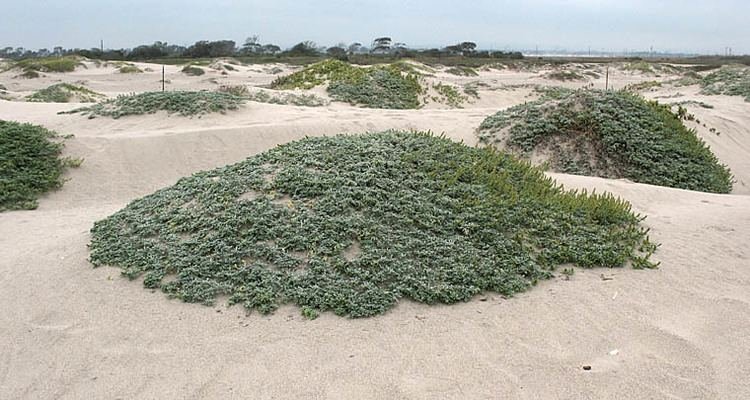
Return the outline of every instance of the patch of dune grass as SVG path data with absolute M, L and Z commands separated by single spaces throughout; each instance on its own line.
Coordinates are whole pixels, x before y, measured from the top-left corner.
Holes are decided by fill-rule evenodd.
M 49 57 L 47 58 L 32 58 L 16 61 L 12 66 L 26 71 L 47 72 L 73 72 L 77 66 L 82 65 L 79 59 L 75 57 Z
M 555 71 L 547 73 L 543 77 L 547 79 L 555 80 L 560 81 L 577 81 L 586 80 L 585 76 L 575 71 L 562 70 L 564 71 Z
M 136 94 L 121 95 L 116 98 L 107 100 L 94 105 L 60 113 L 65 114 L 79 113 L 93 119 L 98 116 L 104 116 L 116 119 L 124 116 L 150 114 L 160 111 L 165 111 L 170 114 L 178 114 L 182 116 L 199 116 L 210 113 L 224 113 L 230 110 L 237 110 L 245 102 L 244 98 L 227 93 L 203 91 L 172 91 L 168 92 L 148 92 Z
M 242 97 L 248 100 L 256 102 L 273 104 L 302 106 L 311 107 L 316 107 L 328 105 L 328 101 L 313 94 L 281 93 L 270 93 L 264 90 L 252 92 L 244 85 L 224 85 L 218 88 L 219 92 L 229 93 L 236 96 Z
M 26 97 L 26 101 L 33 102 L 67 103 L 73 100 L 80 102 L 95 102 L 103 97 L 103 95 L 81 86 L 74 85 L 66 83 L 59 83 L 38 91 L 33 94 Z
M 670 106 L 647 100 L 640 96 L 626 91 L 581 90 L 577 91 L 566 90 L 543 95 L 540 100 L 512 107 L 487 118 L 481 125 L 478 131 L 480 142 L 505 146 L 526 155 L 536 151 L 546 155 L 552 168 L 561 172 L 617 178 L 627 178 L 637 182 L 708 192 L 727 193 L 731 192 L 733 179 L 729 169 L 721 163 L 694 131 L 685 127 L 677 114 L 672 113 Z
M 137 200 L 106 219 L 96 222 L 91 232 L 90 259 L 95 266 L 116 266 L 130 279 L 142 278 L 146 288 L 159 288 L 171 296 L 190 302 L 213 304 L 217 296 L 228 296 L 229 302 L 268 314 L 284 303 L 299 304 L 304 315 L 313 319 L 322 310 L 349 317 L 365 317 L 384 313 L 404 297 L 427 304 L 464 302 L 485 291 L 509 295 L 532 288 L 538 281 L 552 277 L 557 266 L 570 263 L 581 267 L 655 267 L 649 258 L 656 248 L 627 202 L 606 194 L 566 191 L 537 168 L 489 148 L 476 148 L 424 133 L 386 132 L 351 136 L 312 137 L 285 144 L 232 165 L 186 177 L 169 187 Z
M 0 211 L 34 209 L 38 206 L 37 198 L 44 193 L 62 186 L 63 182 L 62 174 L 66 168 L 80 165 L 81 160 L 60 157 L 63 147 L 62 138 L 56 133 L 40 126 L 0 120 Z

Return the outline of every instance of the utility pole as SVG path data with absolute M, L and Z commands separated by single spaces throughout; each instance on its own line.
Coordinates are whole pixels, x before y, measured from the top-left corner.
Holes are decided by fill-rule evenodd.
M 103 40 L 102 38 L 100 41 L 100 49 L 102 54 L 104 53 Z

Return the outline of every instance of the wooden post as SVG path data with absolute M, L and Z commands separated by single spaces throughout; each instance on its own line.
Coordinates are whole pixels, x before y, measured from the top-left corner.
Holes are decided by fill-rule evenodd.
M 165 90 L 165 67 L 163 64 L 162 69 L 162 92 L 166 91 Z
M 608 64 L 606 70 L 605 87 L 605 91 L 608 90 L 609 71 L 609 66 Z

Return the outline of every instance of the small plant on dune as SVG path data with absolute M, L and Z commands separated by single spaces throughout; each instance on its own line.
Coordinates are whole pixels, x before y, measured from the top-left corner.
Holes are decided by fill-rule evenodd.
M 33 79 L 41 77 L 40 76 L 40 75 L 37 71 L 31 70 L 25 70 L 24 72 L 18 75 L 18 77 L 29 79 Z
M 423 92 L 417 73 L 403 73 L 403 66 L 384 65 L 362 68 L 337 60 L 327 60 L 307 67 L 290 75 L 279 77 L 272 83 L 272 87 L 278 89 L 309 89 L 328 82 L 327 91 L 334 100 L 340 101 L 372 108 L 401 109 L 412 109 L 420 106 L 419 95 Z
M 456 87 L 440 83 L 432 84 L 432 88 L 436 91 L 439 96 L 434 98 L 435 101 L 444 103 L 450 106 L 450 107 L 459 108 L 467 101 L 468 101 L 468 97 L 461 94 Z
M 26 97 L 26 100 L 30 102 L 41 102 L 64 103 L 73 101 L 78 102 L 96 102 L 105 96 L 84 87 L 65 83 L 59 83 L 38 91 L 33 94 Z
M 542 76 L 547 79 L 561 81 L 581 81 L 586 80 L 585 76 L 575 71 L 561 70 L 563 71 L 554 71 L 548 73 Z
M 474 68 L 462 66 L 454 66 L 456 67 L 452 67 L 445 70 L 446 73 L 459 76 L 478 76 L 477 72 Z
M 79 166 L 82 160 L 60 157 L 63 147 L 63 138 L 56 133 L 40 126 L 0 120 L 0 211 L 12 210 L 35 209 L 38 204 L 37 200 L 39 196 L 48 191 L 61 187 L 63 183 L 62 174 L 66 168 Z
M 133 115 L 153 114 L 159 111 L 165 111 L 170 114 L 176 113 L 183 116 L 199 116 L 210 113 L 224 113 L 230 110 L 237 110 L 245 102 L 244 98 L 227 93 L 203 91 L 175 91 L 171 92 L 148 92 L 136 94 L 123 95 L 93 105 L 59 113 L 60 114 L 69 114 L 78 113 L 93 118 L 100 116 L 106 116 L 116 119 L 124 116 Z
M 475 148 L 424 133 L 387 132 L 361 135 L 307 138 L 278 147 L 229 166 L 198 173 L 134 202 L 106 219 L 94 223 L 89 258 L 95 266 L 116 266 L 130 279 L 141 277 L 146 287 L 155 288 L 188 302 L 213 304 L 218 296 L 229 296 L 229 303 L 268 314 L 284 303 L 297 303 L 306 317 L 315 318 L 320 312 L 331 311 L 340 316 L 365 317 L 384 313 L 403 298 L 429 304 L 462 302 L 490 290 L 507 296 L 532 288 L 539 280 L 551 278 L 557 265 L 570 264 L 585 268 L 632 266 L 639 269 L 656 266 L 648 259 L 656 249 L 628 203 L 607 194 L 566 191 L 534 166 L 488 148 Z
M 143 71 L 135 65 L 129 64 L 124 64 L 119 67 L 118 70 L 119 73 L 125 74 L 142 73 Z
M 312 107 L 324 106 L 330 103 L 326 100 L 321 98 L 313 94 L 281 93 L 271 93 L 263 90 L 254 92 L 250 92 L 247 86 L 243 85 L 224 85 L 218 88 L 218 91 L 241 97 L 251 101 L 263 103 Z
M 654 69 L 650 63 L 643 61 L 634 62 L 628 63 L 622 66 L 623 71 L 628 71 L 639 72 L 645 74 L 650 74 L 654 72 Z
M 662 83 L 657 81 L 644 81 L 627 85 L 624 89 L 625 90 L 633 92 L 639 92 L 653 90 L 662 87 Z
M 536 152 L 546 157 L 553 169 L 563 172 L 617 178 L 627 178 L 637 182 L 716 193 L 730 193 L 733 179 L 727 167 L 719 163 L 716 157 L 694 131 L 684 126 L 679 115 L 673 113 L 668 105 L 663 105 L 626 91 L 570 90 L 557 93 L 553 96 L 546 94 L 540 100 L 512 107 L 487 118 L 481 125 L 478 131 L 481 142 L 507 147 L 526 155 Z
M 181 71 L 181 72 L 191 76 L 200 76 L 205 74 L 205 72 L 202 68 L 190 65 L 186 65 Z

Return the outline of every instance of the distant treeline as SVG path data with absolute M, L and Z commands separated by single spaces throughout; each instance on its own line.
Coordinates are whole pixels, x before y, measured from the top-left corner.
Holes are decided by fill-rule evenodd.
M 406 44 L 394 41 L 388 37 L 375 38 L 369 47 L 359 43 L 346 44 L 342 43 L 331 47 L 322 47 L 311 41 L 301 42 L 287 49 L 283 49 L 275 44 L 262 44 L 256 36 L 247 38 L 240 47 L 233 40 L 199 41 L 187 47 L 158 41 L 148 45 L 142 45 L 127 49 L 104 49 L 100 48 L 84 49 L 67 49 L 58 46 L 51 50 L 47 49 L 31 50 L 20 47 L 7 47 L 0 50 L 0 58 L 18 59 L 76 55 L 93 59 L 137 61 L 170 58 L 254 57 L 325 57 L 331 57 L 344 60 L 351 56 L 370 55 L 377 56 L 417 58 L 421 56 L 426 57 L 453 57 L 457 56 L 476 58 L 523 59 L 521 52 L 510 52 L 478 50 L 475 42 L 463 42 L 442 48 L 424 49 L 410 49 Z

